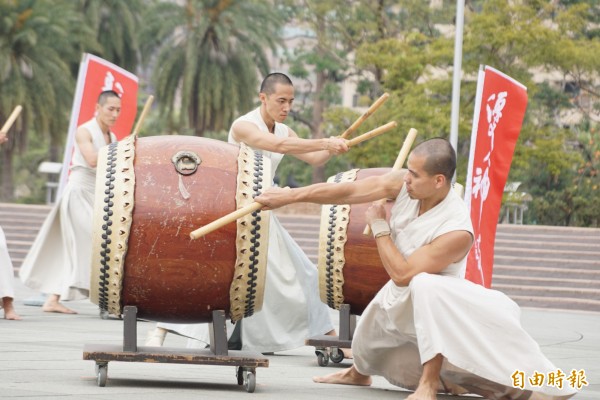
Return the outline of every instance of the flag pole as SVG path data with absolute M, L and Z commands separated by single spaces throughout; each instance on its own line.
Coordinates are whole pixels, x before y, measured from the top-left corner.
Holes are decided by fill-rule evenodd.
M 451 112 L 451 121 L 450 142 L 455 151 L 457 151 L 459 120 L 460 93 L 462 66 L 462 50 L 464 23 L 464 10 L 465 0 L 457 0 L 456 21 L 455 43 L 454 56 L 453 82 Z M 453 183 L 456 179 L 456 172 L 453 178 Z

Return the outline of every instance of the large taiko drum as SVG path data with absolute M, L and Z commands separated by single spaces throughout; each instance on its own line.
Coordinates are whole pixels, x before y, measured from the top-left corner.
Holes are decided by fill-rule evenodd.
M 351 314 L 361 315 L 368 304 L 385 283 L 390 279 L 384 268 L 375 243 L 372 237 L 363 234 L 366 224 L 365 212 L 372 203 L 349 205 L 323 205 L 321 214 L 318 259 L 319 283 L 320 299 L 331 308 L 339 309 L 342 304 L 349 304 Z M 328 179 L 328 182 L 349 182 L 359 180 L 389 172 L 392 168 L 372 168 L 370 169 L 356 169 L 340 173 Z M 389 216 L 393 202 L 387 202 L 386 207 Z
M 136 138 L 132 136 L 120 142 L 114 143 L 100 150 L 97 173 L 93 234 L 93 247 L 90 298 L 102 311 L 121 316 L 124 306 L 137 306 L 137 317 L 161 322 L 190 323 L 211 322 L 213 310 L 224 310 L 233 322 L 251 315 L 262 307 L 266 266 L 269 214 L 264 211 L 252 213 L 198 240 L 190 240 L 190 232 L 252 202 L 253 196 L 269 187 L 271 181 L 270 160 L 244 146 L 240 147 L 213 139 L 185 136 L 161 136 Z

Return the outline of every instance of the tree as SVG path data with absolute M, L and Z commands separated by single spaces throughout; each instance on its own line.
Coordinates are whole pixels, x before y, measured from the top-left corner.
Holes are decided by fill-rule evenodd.
M 175 129 L 190 129 L 197 135 L 201 136 L 205 130 L 218 130 L 226 128 L 240 112 L 248 111 L 253 105 L 257 94 L 257 73 L 266 74 L 270 71 L 266 48 L 273 49 L 278 41 L 278 32 L 282 23 L 276 8 L 264 1 L 248 0 L 206 0 L 198 1 L 186 0 L 184 4 L 172 2 L 159 2 L 148 8 L 144 16 L 145 23 L 139 36 L 145 62 L 151 62 L 153 67 L 152 79 L 161 111 L 171 121 L 176 115 L 179 102 L 181 109 Z
M 526 3 L 535 14 L 531 19 L 530 24 L 534 18 L 545 22 L 536 32 L 537 42 L 526 51 L 525 62 L 539 74 L 554 75 L 552 81 L 530 83 L 530 103 L 522 136 L 522 146 L 518 146 L 515 158 L 516 163 L 509 178 L 526 182 L 534 199 L 526 216 L 526 222 L 552 225 L 599 226 L 600 208 L 597 199 L 600 195 L 600 182 L 597 171 L 598 153 L 598 138 L 597 129 L 600 122 L 600 83 L 597 78 L 600 71 L 600 48 L 598 23 L 600 16 L 600 7 L 580 1 L 564 1 L 547 4 L 532 1 Z
M 144 5 L 141 0 L 79 0 L 78 8 L 85 18 L 85 24 L 93 29 L 99 46 L 86 49 L 95 53 L 99 56 L 129 71 L 136 71 L 139 61 L 138 31 L 141 24 L 141 13 Z
M 4 201 L 13 199 L 13 156 L 25 150 L 30 129 L 51 137 L 50 151 L 56 151 L 57 139 L 64 136 L 72 99 L 72 91 L 74 83 L 68 63 L 80 56 L 75 54 L 76 43 L 85 37 L 86 28 L 80 28 L 81 22 L 69 1 L 29 0 L 0 1 L 0 94 L 0 121 L 4 121 L 17 104 L 21 104 L 24 109 L 19 122 L 12 130 L 9 142 L 3 145 L 0 152 L 2 165 L 1 170 L 2 189 L 0 195 Z M 74 34 L 75 28 L 81 35 Z
M 341 133 L 350 125 L 359 114 L 346 114 L 349 118 L 344 121 L 346 125 L 341 127 L 336 124 L 326 123 L 324 118 L 330 107 L 339 105 L 341 101 L 340 83 L 349 79 L 357 80 L 362 95 L 367 99 L 364 105 L 368 105 L 382 94 L 381 85 L 382 69 L 377 65 L 367 65 L 359 66 L 354 63 L 355 51 L 362 44 L 395 36 L 397 32 L 397 25 L 393 20 L 393 6 L 396 2 L 381 0 L 374 2 L 361 1 L 351 2 L 340 0 L 317 1 L 313 0 L 289 0 L 287 4 L 290 21 L 300 28 L 297 33 L 290 35 L 287 40 L 294 43 L 293 50 L 287 52 L 286 57 L 291 75 L 305 82 L 297 92 L 297 96 L 301 100 L 295 103 L 293 118 L 307 127 L 311 138 L 320 138 Z M 312 168 L 312 182 L 319 182 L 325 179 L 326 166 Z M 382 121 L 377 118 L 370 121 L 361 128 L 373 127 L 373 121 Z
M 490 65 L 520 81 L 529 88 L 529 105 L 517 147 L 509 180 L 521 181 L 534 197 L 525 219 L 531 222 L 561 225 L 598 224 L 598 214 L 599 180 L 594 164 L 597 159 L 600 82 L 597 78 L 600 67 L 600 48 L 598 23 L 600 7 L 580 1 L 549 2 L 536 0 L 514 2 L 488 0 L 468 2 L 469 7 L 466 15 L 463 51 L 463 76 L 458 154 L 459 158 L 458 180 L 464 179 L 475 90 L 475 75 L 481 64 Z M 441 33 L 448 24 L 448 16 L 411 2 L 401 5 L 399 16 L 410 14 L 417 23 L 408 30 L 404 24 L 396 38 L 365 44 L 357 51 L 357 64 L 378 66 L 383 72 L 382 87 L 393 94 L 387 115 L 403 124 L 405 120 L 421 132 L 420 139 L 435 136 L 448 137 L 451 87 L 450 81 L 452 42 Z M 399 147 L 388 142 L 378 154 L 372 142 L 352 154 L 355 163 L 367 159 L 378 162 L 378 158 L 392 158 L 383 154 Z M 447 1 L 448 9 L 452 9 L 454 2 Z M 389 136 L 379 141 L 391 141 Z
M 426 2 L 410 1 L 390 10 L 388 17 L 395 25 L 395 36 L 366 42 L 356 50 L 356 63 L 359 68 L 382 71 L 380 82 L 382 89 L 391 95 L 386 108 L 381 111 L 380 117 L 387 121 L 396 120 L 399 125 L 397 130 L 365 144 L 352 152 L 350 156 L 354 164 L 367 167 L 392 166 L 406 135 L 410 128 L 416 128 L 419 132 L 417 142 L 436 136 L 448 137 L 450 124 L 451 90 L 451 71 L 453 59 L 453 37 L 441 33 L 451 29 L 452 7 L 432 8 Z M 460 133 L 463 138 L 467 135 L 469 120 L 462 113 L 460 121 Z M 462 96 L 461 105 L 469 101 L 469 96 Z M 459 164 L 466 164 L 463 157 L 459 157 Z M 468 152 L 461 146 L 458 153 Z M 468 88 L 463 87 L 463 93 L 468 93 Z

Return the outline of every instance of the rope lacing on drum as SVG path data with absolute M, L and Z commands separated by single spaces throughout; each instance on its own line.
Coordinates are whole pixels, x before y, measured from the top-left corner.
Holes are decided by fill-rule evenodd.
M 326 291 L 327 303 L 330 308 L 335 308 L 334 291 L 333 285 L 334 285 L 333 271 L 334 265 L 333 266 L 334 258 L 334 241 L 337 209 L 337 205 L 331 205 L 329 211 L 330 209 L 328 224 L 326 255 Z M 333 181 L 337 183 L 341 182 L 344 173 L 337 173 Z
M 248 291 L 246 295 L 246 307 L 244 317 L 248 317 L 253 315 L 257 290 L 257 277 L 259 261 L 259 253 L 258 249 L 260 244 L 261 233 L 260 235 L 261 223 L 260 225 L 261 218 L 260 211 L 255 211 L 251 214 L 253 218 L 251 222 L 252 228 L 250 232 L 252 236 L 250 240 L 251 244 L 250 251 L 250 261 L 248 277 Z M 258 152 L 254 152 L 253 192 L 252 196 L 253 198 L 261 194 L 263 188 L 262 184 L 263 178 L 263 156 Z
M 105 188 L 104 195 L 105 193 L 103 211 L 104 211 L 101 237 L 102 237 L 101 245 L 102 249 L 100 253 L 101 272 L 99 280 L 99 306 L 102 311 L 108 311 L 108 287 L 110 254 L 110 250 L 109 246 L 111 243 L 110 235 L 113 233 L 111 228 L 113 224 L 112 219 L 113 213 L 114 183 L 115 179 L 117 154 L 117 141 L 108 146 Z

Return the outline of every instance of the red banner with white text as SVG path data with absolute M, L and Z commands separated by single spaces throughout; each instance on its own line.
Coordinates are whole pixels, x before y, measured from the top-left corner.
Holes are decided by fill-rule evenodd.
M 502 200 L 503 191 L 507 180 L 516 144 L 521 128 L 528 101 L 527 88 L 508 76 L 486 65 L 480 70 L 479 74 L 470 150 L 469 163 L 465 188 L 465 200 L 470 210 L 474 231 L 474 244 L 468 256 L 465 278 L 489 288 L 491 284 L 494 258 L 494 247 L 496 231 Z
M 99 94 L 106 90 L 113 90 L 121 96 L 121 112 L 115 124 L 111 129 L 119 141 L 129 135 L 133 127 L 137 111 L 138 77 L 131 73 L 99 57 L 85 53 L 80 66 L 65 148 L 57 198 L 59 197 L 67 181 L 69 169 L 71 162 L 74 143 L 75 133 L 79 126 L 93 118 L 95 114 L 95 108 Z

